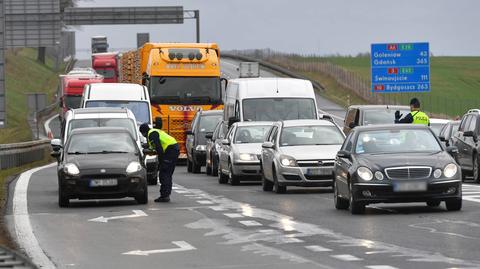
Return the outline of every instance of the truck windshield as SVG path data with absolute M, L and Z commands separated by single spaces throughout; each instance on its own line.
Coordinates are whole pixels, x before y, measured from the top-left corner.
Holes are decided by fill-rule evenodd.
M 150 97 L 152 102 L 156 104 L 221 104 L 221 94 L 220 77 L 151 77 L 149 83 Z
M 69 109 L 75 109 L 80 107 L 81 100 L 82 96 L 69 95 L 65 95 L 67 96 L 64 96 L 64 100 L 65 106 Z
M 316 110 L 314 100 L 309 98 L 261 98 L 257 99 L 243 99 L 243 116 L 245 121 L 276 121 L 283 120 L 306 119 L 316 119 Z
M 131 110 L 135 116 L 136 120 L 137 120 L 137 124 L 146 123 L 150 123 L 150 108 L 148 102 L 134 101 L 99 101 L 93 100 L 86 102 L 86 107 L 116 107 L 127 108 Z
M 99 69 L 95 69 L 98 74 L 103 76 L 103 77 L 108 79 L 110 78 L 114 78 L 115 76 L 115 70 L 112 68 L 107 68 L 105 69 L 101 68 L 97 68 Z

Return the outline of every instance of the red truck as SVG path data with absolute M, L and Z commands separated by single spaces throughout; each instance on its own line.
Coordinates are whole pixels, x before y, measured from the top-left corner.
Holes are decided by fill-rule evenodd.
M 92 54 L 92 67 L 98 74 L 104 76 L 104 83 L 117 83 L 119 80 L 119 69 L 118 52 L 107 52 L 105 53 L 98 53 Z
M 80 107 L 81 98 L 83 94 L 84 86 L 87 84 L 96 83 L 100 83 L 104 82 L 104 78 L 99 75 L 87 75 L 83 76 L 75 75 L 61 75 L 60 78 L 60 104 L 61 110 L 59 114 L 60 116 L 60 120 L 63 120 L 65 114 L 68 110 L 78 108 Z

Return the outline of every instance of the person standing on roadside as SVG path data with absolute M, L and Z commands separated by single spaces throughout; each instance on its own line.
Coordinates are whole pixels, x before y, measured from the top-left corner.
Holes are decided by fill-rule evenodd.
M 179 153 L 179 146 L 176 140 L 161 129 L 162 128 L 161 121 L 159 121 L 156 126 L 158 129 L 154 128 L 150 128 L 148 124 L 146 123 L 141 124 L 140 131 L 147 140 L 149 148 L 156 151 L 159 165 L 159 178 L 161 186 L 160 189 L 160 197 L 154 200 L 156 202 L 170 202 L 170 196 L 172 188 L 172 179 Z
M 402 117 L 403 115 L 398 111 L 395 112 L 395 123 L 404 123 L 419 124 L 423 124 L 429 126 L 430 126 L 430 123 L 428 115 L 420 110 L 420 101 L 416 98 L 412 98 L 410 102 L 410 106 L 411 112 L 408 114 L 403 118 Z

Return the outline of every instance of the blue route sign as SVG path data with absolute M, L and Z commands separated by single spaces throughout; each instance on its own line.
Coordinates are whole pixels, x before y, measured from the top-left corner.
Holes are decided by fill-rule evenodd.
M 391 43 L 389 44 L 371 44 L 371 69 L 372 93 L 378 93 L 420 92 L 430 92 L 430 60 L 429 43 Z

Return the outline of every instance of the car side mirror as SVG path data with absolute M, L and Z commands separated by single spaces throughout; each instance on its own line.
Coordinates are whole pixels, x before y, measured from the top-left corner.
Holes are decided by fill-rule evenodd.
M 184 133 L 186 133 L 186 135 L 193 135 L 193 131 L 192 130 L 188 130 Z
M 240 121 L 237 117 L 230 117 L 228 120 L 228 127 L 232 126 L 233 124 Z
M 458 154 L 459 152 L 458 148 L 455 146 L 450 146 L 446 148 L 446 150 L 449 154 L 453 156 L 454 155 Z
M 230 141 L 228 139 L 224 139 L 220 142 L 222 142 L 222 145 L 226 145 L 226 146 L 230 145 Z
M 271 142 L 265 142 L 262 144 L 262 148 L 269 149 L 273 149 L 275 146 L 275 144 Z
M 341 150 L 337 152 L 337 156 L 338 158 L 342 158 L 351 159 L 351 153 L 349 151 Z
M 157 155 L 156 151 L 148 148 L 145 148 L 142 150 L 143 154 L 148 155 Z
M 52 149 L 52 150 L 56 152 L 56 151 L 60 151 L 60 150 L 63 146 L 62 141 L 59 139 L 52 139 L 50 142 Z
M 56 158 L 58 162 L 61 155 L 61 153 L 58 149 L 58 151 L 53 151 L 50 153 L 51 157 Z
M 348 126 L 351 130 L 352 129 L 356 127 L 357 126 L 354 122 L 350 122 Z
M 205 136 L 206 139 L 210 139 L 210 141 L 213 137 L 213 133 L 209 132 L 208 132 Z

